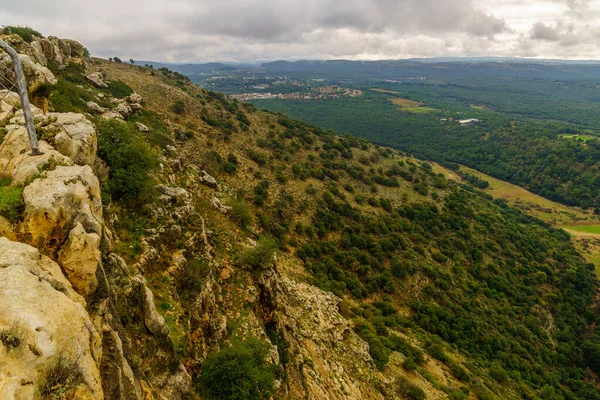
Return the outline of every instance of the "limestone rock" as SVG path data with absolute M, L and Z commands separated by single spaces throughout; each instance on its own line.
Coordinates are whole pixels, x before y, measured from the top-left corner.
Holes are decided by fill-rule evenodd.
M 137 122 L 134 123 L 134 124 L 138 130 L 139 131 L 142 133 L 148 133 L 150 130 L 147 126 L 141 123 Z
M 202 170 L 201 173 L 202 174 L 199 180 L 203 183 L 210 187 L 215 188 L 217 188 L 217 183 L 216 179 L 209 175 L 206 171 Z
M 96 270 L 100 262 L 101 255 L 100 248 L 100 236 L 95 233 L 87 233 L 84 229 L 80 222 L 70 232 L 67 242 L 61 248 L 58 253 L 58 263 L 62 268 L 67 278 L 74 288 L 77 293 L 85 297 L 94 291 L 97 286 L 96 274 Z
M 58 265 L 40 254 L 36 249 L 21 243 L 13 242 L 5 238 L 0 238 L 0 330 L 16 328 L 22 341 L 17 348 L 10 350 L 0 345 L 0 363 L 3 372 L 0 376 L 0 399 L 33 399 L 35 390 L 45 380 L 45 375 L 59 359 L 65 360 L 78 368 L 83 378 L 83 387 L 74 389 L 76 393 L 87 393 L 89 399 L 99 400 L 104 398 L 100 380 L 98 364 L 101 357 L 101 340 L 81 302 L 81 298 L 75 293 L 60 271 Z
M 168 198 L 168 201 L 172 202 L 176 204 L 183 204 L 188 201 L 189 201 L 191 197 L 189 193 L 185 189 L 177 187 L 172 187 L 160 184 L 156 186 L 157 191 Z
M 35 62 L 29 55 L 23 54 L 19 54 L 19 58 L 23 67 L 23 70 L 28 89 L 31 92 L 35 91 L 38 87 L 44 84 L 56 84 L 57 81 L 53 73 L 47 68 Z M 10 57 L 7 53 L 3 52 L 0 55 L 0 75 L 12 76 L 12 61 Z M 5 83 L 8 87 L 11 82 L 4 82 L 0 79 L 0 83 Z
M 67 157 L 55 150 L 45 141 L 39 141 L 39 148 L 43 155 L 33 156 L 30 155 L 30 145 L 26 129 L 22 126 L 8 125 L 7 127 L 8 133 L 3 142 L 3 146 L 0 150 L 0 170 L 3 174 L 0 178 L 4 178 L 11 179 L 13 185 L 22 185 L 27 181 L 39 175 L 43 169 L 56 165 L 71 165 L 72 161 Z
M 13 240 L 15 239 L 15 234 L 13 230 L 12 224 L 5 218 L 1 216 L 0 217 L 0 237 L 5 237 L 10 239 Z
M 232 207 L 223 205 L 218 198 L 214 197 L 212 197 L 211 201 L 211 205 L 217 210 L 220 212 L 225 215 L 232 211 Z
M 95 72 L 86 76 L 87 80 L 93 85 L 98 88 L 108 88 L 108 86 L 103 80 L 103 75 L 99 72 Z
M 141 104 L 143 101 L 143 97 L 138 94 L 134 92 L 135 93 L 133 93 L 127 97 L 127 101 L 132 104 Z
M 119 104 L 118 103 L 116 110 L 125 118 L 127 118 L 130 114 L 131 116 L 132 110 L 130 106 L 127 103 L 123 102 Z
M 119 113 L 115 111 L 108 111 L 104 113 L 101 116 L 102 119 L 112 119 L 123 120 L 123 116 Z
M 164 319 L 156 310 L 152 292 L 146 284 L 144 278 L 140 276 L 137 276 L 132 279 L 137 285 L 143 296 L 144 302 L 144 322 L 149 331 L 157 338 L 164 338 L 168 337 L 170 331 Z
M 92 166 L 96 157 L 97 145 L 97 135 L 92 123 L 81 114 L 75 113 L 49 113 L 48 118 L 55 121 L 48 125 L 49 128 L 59 130 L 54 139 L 54 147 L 62 154 L 72 159 L 75 164 L 82 165 L 87 165 Z
M 107 112 L 109 110 L 106 108 L 102 107 L 95 102 L 91 101 L 88 101 L 86 104 L 89 109 L 96 112 L 101 113 Z
M 86 232 L 102 235 L 102 207 L 98 180 L 89 166 L 80 166 L 58 167 L 54 170 L 47 173 L 45 177 L 37 179 L 24 189 L 24 199 L 25 203 L 24 220 L 21 226 L 23 237 L 31 244 L 47 254 L 54 254 L 66 240 L 68 234 L 79 222 Z

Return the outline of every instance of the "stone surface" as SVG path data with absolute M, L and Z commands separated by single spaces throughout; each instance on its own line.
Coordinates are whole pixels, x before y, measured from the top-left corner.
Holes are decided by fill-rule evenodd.
M 215 188 L 217 187 L 217 182 L 215 178 L 214 178 L 205 171 L 201 171 L 201 175 L 199 180 L 206 185 L 210 187 Z
M 97 135 L 92 123 L 81 114 L 75 113 L 49 113 L 48 118 L 56 121 L 47 125 L 51 129 L 57 129 L 59 130 L 54 139 L 54 147 L 62 154 L 72 159 L 75 164 L 82 165 L 87 165 L 92 166 L 96 157 L 97 145 Z
M 0 330 L 9 329 L 16 327 L 22 340 L 18 348 L 9 350 L 4 346 L 0 346 L 0 394 L 1 399 L 33 399 L 35 390 L 45 380 L 45 374 L 58 359 L 68 360 L 78 367 L 83 377 L 83 386 L 76 389 L 77 398 L 103 399 L 98 363 L 101 357 L 101 340 L 82 304 L 83 300 L 74 292 L 69 283 L 62 274 L 58 265 L 30 246 L 0 237 Z
M 100 262 L 101 254 L 100 249 L 100 236 L 95 233 L 87 233 L 81 224 L 77 223 L 70 233 L 66 243 L 61 248 L 58 253 L 58 262 L 67 278 L 77 293 L 85 297 L 94 291 L 97 286 L 96 273 L 97 268 Z
M 223 214 L 225 215 L 232 211 L 232 207 L 223 205 L 219 199 L 215 197 L 212 197 L 211 201 L 211 205 L 217 210 Z
M 103 80 L 103 75 L 99 72 L 95 72 L 86 76 L 87 80 L 93 85 L 98 88 L 108 88 L 108 86 Z
M 137 285 L 137 289 L 140 290 L 144 301 L 144 321 L 145 325 L 148 329 L 155 337 L 159 338 L 168 336 L 170 331 L 163 317 L 156 311 L 153 294 L 146 284 L 144 278 L 140 276 L 137 276 L 132 279 Z
M 24 220 L 21 226 L 22 235 L 26 241 L 39 249 L 46 254 L 54 255 L 66 240 L 69 233 L 79 222 L 86 232 L 102 235 L 102 207 L 98 180 L 89 166 L 74 166 L 64 167 L 60 166 L 49 172 L 43 177 L 37 179 L 24 189 L 24 199 L 25 203 Z
M 138 130 L 139 131 L 143 133 L 146 133 L 150 131 L 150 129 L 145 125 L 141 123 L 137 122 L 134 123 L 134 124 Z
M 38 176 L 45 168 L 49 168 L 55 165 L 71 165 L 73 161 L 52 148 L 48 143 L 43 140 L 39 141 L 39 148 L 43 155 L 33 156 L 30 155 L 31 150 L 27 133 L 25 127 L 13 125 L 6 126 L 8 133 L 4 139 L 2 147 L 0 150 L 0 170 L 3 174 L 0 178 L 4 178 L 11 179 L 13 185 L 21 185 L 29 180 Z
M 53 73 L 46 67 L 35 62 L 29 55 L 23 54 L 19 54 L 19 58 L 23 67 L 23 70 L 28 89 L 30 93 L 34 91 L 40 86 L 44 84 L 56 84 L 57 81 Z M 12 71 L 12 61 L 10 57 L 7 53 L 3 52 L 0 55 L 0 75 L 13 76 Z M 8 87 L 12 86 L 12 82 L 4 82 L 0 80 L 2 82 Z
M 109 110 L 106 108 L 102 107 L 96 103 L 92 101 L 88 101 L 86 104 L 89 109 L 96 112 L 101 113 L 107 112 Z

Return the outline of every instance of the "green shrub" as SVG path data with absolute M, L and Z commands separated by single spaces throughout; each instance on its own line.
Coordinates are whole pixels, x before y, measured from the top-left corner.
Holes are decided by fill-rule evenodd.
M 113 81 L 108 83 L 108 89 L 112 96 L 120 99 L 124 98 L 128 96 L 134 92 L 134 90 L 122 81 Z
M 270 265 L 273 261 L 273 257 L 278 246 L 276 240 L 266 237 L 261 238 L 256 246 L 245 251 L 240 254 L 237 259 L 237 263 L 241 266 L 246 266 L 252 269 L 256 269 L 266 265 Z
M 157 165 L 157 160 L 143 136 L 133 127 L 123 122 L 115 120 L 99 121 L 98 128 L 98 154 L 110 167 L 108 186 L 112 196 L 116 199 L 135 200 L 144 200 L 151 192 L 151 180 L 149 174 Z
M 178 100 L 171 104 L 171 105 L 169 108 L 171 111 L 177 114 L 183 114 L 185 110 L 185 104 L 183 100 Z
M 15 34 L 21 37 L 25 42 L 30 43 L 33 41 L 33 36 L 39 37 L 43 37 L 43 35 L 37 31 L 29 27 L 15 26 L 5 26 L 2 31 L 3 34 Z
M 275 365 L 267 365 L 266 360 L 269 350 L 268 343 L 255 339 L 248 339 L 242 342 L 234 343 L 231 347 L 223 349 L 219 352 L 209 356 L 202 365 L 202 372 L 195 380 L 200 390 L 208 399 L 223 400 L 254 400 L 269 399 L 274 391 Z
M 411 383 L 404 377 L 399 377 L 396 381 L 396 385 L 398 394 L 399 394 L 405 398 L 413 400 L 426 400 L 426 393 L 422 389 L 415 385 Z
M 231 204 L 232 210 L 232 218 L 242 229 L 246 229 L 252 222 L 252 216 L 250 210 L 246 201 L 242 198 L 238 198 Z
M 8 349 L 14 349 L 19 347 L 26 341 L 29 334 L 27 329 L 25 325 L 21 322 L 17 320 L 12 323 L 11 325 L 4 329 L 0 330 L 0 342 Z
M 4 217 L 13 223 L 17 223 L 24 208 L 23 191 L 22 187 L 9 186 L 10 182 L 6 180 L 0 180 L 0 216 Z

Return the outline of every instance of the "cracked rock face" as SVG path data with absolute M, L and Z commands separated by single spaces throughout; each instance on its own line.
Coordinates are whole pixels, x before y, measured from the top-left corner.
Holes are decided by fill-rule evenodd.
M 58 253 L 58 261 L 66 276 L 73 286 L 77 293 L 85 297 L 94 291 L 97 286 L 96 271 L 101 259 L 100 244 L 100 236 L 95 233 L 87 233 L 80 222 L 70 232 L 67 242 L 62 247 Z
M 41 178 L 37 179 L 24 189 L 24 197 L 25 205 L 24 220 L 21 227 L 22 234 L 26 241 L 39 249 L 45 254 L 54 255 L 65 242 L 70 232 L 79 222 L 86 233 L 94 233 L 101 237 L 103 224 L 99 183 L 90 166 L 78 166 L 58 167 Z
M 83 299 L 73 291 L 69 283 L 62 274 L 58 265 L 32 247 L 21 243 L 13 242 L 5 238 L 0 238 L 0 332 L 12 331 L 18 339 L 8 346 L 3 341 L 0 345 L 0 368 L 3 372 L 0 376 L 0 399 L 35 399 L 35 393 L 46 378 L 49 370 L 61 359 L 71 365 L 76 365 L 82 376 L 82 383 L 74 390 L 79 398 L 99 400 L 104 398 L 101 385 L 98 365 L 101 357 L 101 339 L 83 306 Z
M 54 146 L 57 151 L 73 160 L 73 162 L 79 165 L 93 165 L 97 149 L 97 135 L 92 123 L 81 114 L 75 113 L 49 113 L 48 118 L 57 119 L 48 126 L 59 130 L 54 139 Z

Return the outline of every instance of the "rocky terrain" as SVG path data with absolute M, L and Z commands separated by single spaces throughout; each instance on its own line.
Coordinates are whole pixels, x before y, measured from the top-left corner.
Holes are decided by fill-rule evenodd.
M 328 221 L 328 227 L 337 223 L 321 213 L 337 206 L 330 193 L 344 200 L 335 182 L 358 194 L 346 201 L 347 206 L 385 219 L 392 207 L 408 207 L 408 203 L 437 205 L 459 191 L 418 161 L 354 139 L 341 139 L 309 127 L 297 126 L 281 116 L 260 111 L 196 87 L 176 73 L 84 57 L 84 46 L 71 40 L 37 38 L 29 44 L 15 35 L 2 37 L 20 52 L 35 105 L 33 110 L 43 156 L 31 156 L 17 95 L 1 92 L 0 196 L 18 192 L 17 213 L 0 217 L 0 399 L 175 399 L 216 398 L 202 381 L 212 357 L 255 337 L 269 348 L 261 362 L 274 378 L 264 393 L 245 398 L 322 399 L 372 399 L 513 398 L 523 390 L 537 397 L 542 392 L 515 381 L 491 378 L 493 368 L 481 361 L 468 361 L 469 353 L 408 320 L 416 314 L 413 299 L 427 299 L 428 286 L 440 278 L 415 267 L 411 277 L 394 272 L 395 291 L 384 288 L 393 268 L 387 258 L 370 256 L 347 267 L 386 268 L 370 293 L 350 294 L 351 281 L 341 289 L 312 271 L 319 260 L 306 255 L 321 221 Z M 356 179 L 346 164 L 347 175 L 319 151 L 340 152 L 350 165 L 376 175 L 378 170 L 402 167 L 431 188 L 431 195 L 410 183 L 400 188 L 379 176 L 370 181 Z M 420 250 L 417 246 L 408 259 L 419 268 L 443 259 L 439 252 Z M 541 294 L 535 316 L 548 321 L 549 342 L 556 343 L 551 315 Z M 493 202 L 469 198 L 481 212 L 499 212 Z M 457 257 L 451 281 L 461 281 L 466 264 Z M 424 243 L 426 234 L 411 233 L 397 242 Z M 323 161 L 311 176 L 299 177 L 316 157 Z M 341 239 L 342 231 L 318 232 L 319 238 Z M 148 156 L 144 171 L 131 168 Z M 380 200 L 364 202 L 369 194 L 377 193 Z M 507 224 L 520 218 L 505 214 Z M 380 337 L 389 338 L 382 351 Z M 280 145 L 286 134 L 292 143 Z M 492 253 L 499 246 L 486 243 Z

